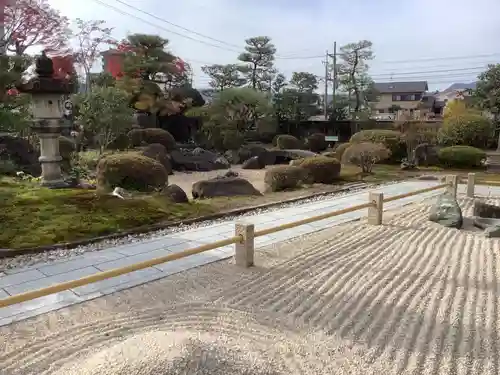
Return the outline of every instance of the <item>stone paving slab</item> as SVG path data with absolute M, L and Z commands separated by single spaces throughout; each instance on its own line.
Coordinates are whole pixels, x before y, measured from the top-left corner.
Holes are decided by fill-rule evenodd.
M 228 238 L 234 234 L 234 221 L 228 221 L 188 231 L 173 233 L 160 238 L 117 246 L 48 263 L 37 264 L 23 269 L 8 270 L 5 274 L 0 273 L 0 298 L 42 288 L 54 284 L 79 278 L 97 273 L 178 252 L 205 244 Z M 202 265 L 231 257 L 235 247 L 231 245 L 178 260 L 95 283 L 5 308 L 0 308 L 0 325 L 4 325 L 87 300 L 139 285 Z M 244 217 L 241 221 L 255 224 L 256 230 L 261 230 L 368 202 L 368 190 L 339 197 Z M 255 240 L 256 247 L 260 247 L 324 229 L 366 216 L 366 209 L 330 218 L 260 237 Z M 370 191 L 383 192 L 385 198 L 440 184 L 435 181 L 407 181 L 387 186 Z M 438 190 L 394 201 L 383 206 L 385 211 L 440 194 L 442 190 Z M 500 187 L 476 186 L 476 194 L 483 196 L 500 195 Z M 460 184 L 459 192 L 464 193 L 466 188 Z

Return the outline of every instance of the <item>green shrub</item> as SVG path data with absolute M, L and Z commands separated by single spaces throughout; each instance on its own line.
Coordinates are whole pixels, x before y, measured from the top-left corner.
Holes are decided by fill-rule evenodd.
M 350 143 L 358 143 L 367 142 L 381 144 L 385 146 L 391 153 L 391 157 L 387 160 L 390 162 L 399 162 L 403 159 L 407 157 L 406 152 L 406 146 L 402 140 L 400 132 L 393 130 L 375 129 L 373 130 L 364 130 L 354 134 L 350 139 Z
M 166 170 L 158 161 L 134 152 L 129 152 L 125 153 L 119 153 L 107 155 L 101 158 L 97 166 L 97 183 L 98 187 L 106 190 L 120 187 L 129 190 L 142 191 L 147 192 L 164 187 L 168 181 L 168 175 Z
M 334 157 L 338 159 L 338 160 L 342 160 L 343 153 L 344 153 L 346 149 L 350 147 L 353 144 L 349 143 L 341 143 L 336 145 L 335 146 L 333 152 L 334 152 L 336 156 Z
M 439 160 L 442 165 L 446 167 L 453 168 L 477 168 L 482 166 L 484 161 L 486 158 L 486 153 L 482 150 L 474 147 L 468 146 L 453 146 L 447 147 L 441 149 L 438 154 Z
M 494 136 L 494 127 L 493 122 L 479 114 L 471 112 L 453 116 L 449 116 L 444 119 L 443 125 L 438 134 L 438 140 L 439 144 L 445 146 L 468 145 L 473 147 L 484 148 L 488 145 Z
M 96 168 L 99 161 L 100 157 L 99 151 L 95 150 L 90 150 L 92 151 L 88 151 L 80 152 L 78 155 L 78 163 L 81 167 L 85 168 L 90 171 L 94 171 Z
M 341 168 L 341 164 L 337 159 L 324 156 L 316 156 L 300 159 L 295 161 L 294 165 L 298 166 L 306 170 L 310 178 L 309 181 L 316 183 L 331 184 L 338 180 L 340 174 Z
M 325 135 L 322 133 L 315 133 L 306 138 L 306 145 L 307 147 L 310 151 L 318 153 L 326 150 L 328 146 L 328 144 L 325 139 Z
M 143 129 L 132 129 L 128 134 L 130 141 L 130 145 L 133 147 L 139 147 L 146 144 L 150 144 L 157 143 L 162 144 L 166 148 L 167 152 L 169 152 L 177 148 L 175 139 L 169 132 L 160 128 L 147 128 Z
M 109 150 L 116 150 L 123 151 L 129 148 L 130 146 L 130 140 L 127 134 L 119 134 L 112 142 L 108 144 L 106 148 Z
M 279 135 L 276 140 L 276 144 L 279 149 L 300 149 L 302 145 L 300 141 L 295 137 L 290 135 Z
M 264 177 L 264 181 L 266 184 L 273 192 L 282 191 L 286 189 L 291 189 L 299 187 L 308 177 L 305 169 L 295 166 L 278 165 L 267 170 Z
M 342 162 L 346 164 L 352 164 L 361 168 L 363 173 L 371 173 L 374 164 L 389 158 L 391 154 L 389 150 L 385 145 L 367 142 L 356 143 L 347 148 L 343 154 Z

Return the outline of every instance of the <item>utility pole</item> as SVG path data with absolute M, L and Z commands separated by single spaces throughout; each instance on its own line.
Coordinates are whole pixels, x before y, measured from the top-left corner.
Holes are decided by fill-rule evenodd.
M 324 102 L 324 114 L 325 120 L 327 119 L 328 111 L 327 107 L 328 101 L 328 90 L 329 72 L 329 68 L 328 63 L 330 54 L 326 50 L 324 65 L 325 63 L 325 78 L 324 76 L 325 83 Z
M 335 40 L 334 44 L 333 63 L 333 89 L 332 108 L 332 112 L 335 120 L 336 100 L 337 77 L 337 44 Z

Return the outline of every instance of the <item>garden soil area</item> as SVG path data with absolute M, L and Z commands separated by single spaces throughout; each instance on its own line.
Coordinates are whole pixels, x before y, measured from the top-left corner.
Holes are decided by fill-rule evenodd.
M 428 221 L 429 201 L 385 214 L 383 226 L 369 226 L 363 222 L 351 223 L 258 250 L 256 254 L 256 267 L 248 269 L 237 268 L 229 261 L 216 262 L 154 282 L 0 328 L 0 375 L 35 375 L 202 374 L 435 374 L 497 374 L 500 349 L 498 341 L 499 317 L 498 311 L 500 271 L 498 264 L 500 240 L 486 238 L 467 221 L 463 230 L 449 229 Z M 472 215 L 472 200 L 461 198 L 460 203 L 466 217 Z

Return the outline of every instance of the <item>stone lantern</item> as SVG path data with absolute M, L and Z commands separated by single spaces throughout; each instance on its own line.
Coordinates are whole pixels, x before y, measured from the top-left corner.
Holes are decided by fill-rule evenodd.
M 32 128 L 37 134 L 40 140 L 40 155 L 39 159 L 42 171 L 41 180 L 41 184 L 50 188 L 57 188 L 66 187 L 61 170 L 61 162 L 62 158 L 59 151 L 59 138 L 64 125 L 63 115 L 65 102 L 68 96 L 72 93 L 74 88 L 72 83 L 68 80 L 57 78 L 54 75 L 54 69 L 52 60 L 43 52 L 41 56 L 37 58 L 35 71 L 36 75 L 27 82 L 18 87 L 19 91 L 30 94 L 32 98 L 32 112 L 34 119 Z

